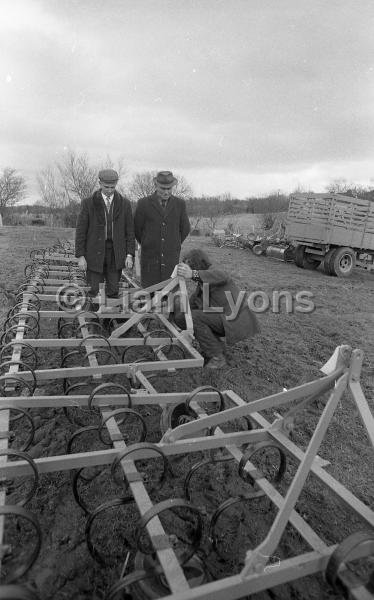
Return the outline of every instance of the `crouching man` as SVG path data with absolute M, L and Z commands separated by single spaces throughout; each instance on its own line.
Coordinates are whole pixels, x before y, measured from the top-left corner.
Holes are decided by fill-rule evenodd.
M 225 337 L 228 345 L 250 337 L 259 332 L 259 326 L 255 314 L 248 308 L 247 295 L 241 292 L 230 276 L 225 272 L 212 266 L 209 258 L 201 249 L 193 249 L 184 256 L 183 262 L 177 266 L 177 275 L 187 279 L 191 279 L 197 283 L 196 289 L 190 297 L 190 304 L 195 336 L 201 347 L 201 351 L 207 360 L 206 367 L 210 369 L 221 369 L 226 366 L 226 360 L 223 353 L 224 345 L 220 338 Z M 182 329 L 186 329 L 185 314 L 176 308 L 174 317 L 175 323 Z

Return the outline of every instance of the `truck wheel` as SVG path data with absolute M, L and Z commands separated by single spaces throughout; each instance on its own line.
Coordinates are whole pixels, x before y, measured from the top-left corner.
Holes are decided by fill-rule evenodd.
M 332 268 L 332 257 L 336 250 L 336 248 L 331 248 L 324 256 L 323 261 L 322 263 L 324 272 L 329 275 L 333 275 Z
M 298 267 L 310 270 L 316 269 L 319 265 L 321 261 L 312 258 L 309 254 L 305 252 L 306 246 L 304 245 L 300 245 L 296 247 L 295 254 L 295 262 Z
M 350 276 L 355 266 L 356 261 L 355 253 L 351 248 L 347 247 L 339 247 L 332 255 L 330 261 L 330 267 L 331 273 L 337 276 L 342 277 L 346 277 Z
M 296 265 L 301 268 L 303 268 L 303 262 L 305 246 L 303 245 L 298 245 L 295 250 L 294 260 Z
M 253 246 L 252 250 L 255 255 L 258 256 L 262 255 L 264 252 L 264 247 L 259 244 L 257 244 Z

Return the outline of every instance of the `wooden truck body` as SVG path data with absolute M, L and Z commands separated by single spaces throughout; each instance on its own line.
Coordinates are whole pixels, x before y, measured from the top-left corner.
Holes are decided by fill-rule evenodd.
M 295 255 L 295 262 L 299 267 L 311 269 L 316 268 L 322 263 L 324 271 L 330 275 L 349 276 L 356 264 L 369 269 L 374 269 L 374 203 L 364 199 L 351 197 L 338 194 L 316 194 L 300 193 L 291 196 L 288 210 L 286 236 L 296 246 Z

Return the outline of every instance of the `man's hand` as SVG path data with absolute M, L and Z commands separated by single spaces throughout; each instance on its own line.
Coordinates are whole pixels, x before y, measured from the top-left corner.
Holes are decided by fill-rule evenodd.
M 87 264 L 86 260 L 84 256 L 82 256 L 78 258 L 78 267 L 83 270 L 86 271 L 87 269 Z
M 191 344 L 195 338 L 194 339 L 194 335 L 190 332 L 186 330 L 182 330 L 180 333 L 181 336 L 185 339 L 187 343 Z
M 179 263 L 177 267 L 177 275 L 186 279 L 191 279 L 193 274 L 193 272 L 189 265 L 185 263 Z
M 125 268 L 131 270 L 133 267 L 133 257 L 131 255 L 127 255 L 125 263 Z

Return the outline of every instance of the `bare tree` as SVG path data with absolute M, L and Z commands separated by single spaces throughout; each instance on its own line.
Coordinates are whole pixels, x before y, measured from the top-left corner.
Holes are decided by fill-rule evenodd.
M 220 201 L 225 202 L 225 201 L 230 202 L 232 200 L 232 196 L 230 192 L 227 191 L 223 193 L 218 197 Z
M 120 180 L 126 176 L 127 171 L 125 167 L 124 161 L 124 157 L 120 156 L 117 161 L 118 162 L 114 162 L 110 156 L 111 155 L 107 155 L 105 161 L 100 165 L 99 170 L 102 169 L 112 169 L 116 170 L 119 176 L 119 180 Z
M 47 168 L 38 172 L 36 178 L 38 185 L 41 198 L 41 203 L 49 210 L 51 222 L 52 227 L 56 222 L 56 217 L 58 220 L 58 209 L 66 208 L 70 203 L 66 192 L 61 185 L 60 176 L 58 171 L 56 171 L 56 167 L 48 166 Z
M 49 166 L 47 168 L 38 172 L 36 177 L 41 197 L 42 203 L 48 207 L 53 212 L 56 208 L 60 208 L 66 206 L 69 200 L 65 191 L 61 185 L 61 181 L 58 180 L 59 175 L 53 167 Z
M 191 231 L 197 230 L 199 224 L 202 219 L 203 218 L 201 214 L 197 215 L 194 215 L 189 217 L 190 224 L 191 228 Z
M 0 208 L 3 208 L 14 205 L 25 197 L 27 188 L 25 180 L 21 175 L 17 175 L 17 170 L 7 167 L 3 169 L 2 175 L 0 178 Z
M 205 218 L 205 222 L 208 229 L 211 234 L 213 234 L 214 230 L 216 230 L 217 226 L 217 223 L 219 219 L 220 215 L 216 214 L 212 214 Z
M 191 198 L 193 193 L 190 185 L 184 177 L 176 175 L 176 177 L 178 181 L 174 190 L 174 195 L 182 198 L 186 200 L 186 199 Z
M 338 178 L 333 180 L 328 184 L 327 183 L 326 189 L 329 193 L 344 194 L 348 192 L 357 188 L 356 184 L 348 182 L 346 179 L 342 178 Z
M 98 174 L 97 169 L 89 165 L 88 159 L 85 154 L 79 155 L 70 149 L 63 162 L 57 163 L 57 167 L 60 174 L 62 186 L 70 202 L 71 201 L 78 201 L 90 196 L 94 191 L 97 184 Z
M 86 155 L 81 155 L 73 151 L 69 151 L 62 161 L 54 163 L 38 173 L 36 177 L 40 192 L 42 203 L 48 207 L 51 213 L 53 221 L 56 218 L 62 219 L 67 227 L 74 227 L 79 210 L 80 203 L 84 198 L 89 197 L 97 186 L 98 173 L 97 169 L 90 166 Z
M 157 174 L 157 171 L 144 171 L 140 173 L 136 173 L 133 177 L 129 187 L 129 193 L 131 198 L 136 201 L 140 198 L 153 194 L 155 190 L 154 178 Z M 186 199 L 192 197 L 192 191 L 191 187 L 183 176 L 174 175 L 178 181 L 173 191 L 173 195 Z
M 65 207 L 73 202 L 78 202 L 84 198 L 89 197 L 98 185 L 98 173 L 101 168 L 116 168 L 120 179 L 125 174 L 124 162 L 121 157 L 116 166 L 108 154 L 105 161 L 99 168 L 90 165 L 86 155 L 80 155 L 72 151 L 70 151 L 63 161 L 50 165 L 45 169 L 40 171 L 37 175 L 37 180 L 42 201 L 45 205 L 52 209 Z M 119 186 L 120 194 L 122 191 Z
M 292 191 L 290 195 L 297 194 L 307 193 L 305 192 L 308 190 L 306 190 L 304 186 L 303 186 L 299 183 Z
M 363 186 L 350 182 L 343 178 L 333 180 L 326 186 L 326 190 L 330 193 L 333 193 L 347 195 L 354 197 L 359 197 L 363 198 L 367 197 L 369 190 Z
M 154 193 L 155 189 L 154 178 L 156 176 L 156 172 L 152 171 L 143 171 L 145 172 L 136 173 L 133 177 L 130 183 L 129 188 L 129 193 L 131 198 L 136 201 L 143 197 L 148 196 Z

